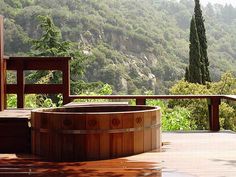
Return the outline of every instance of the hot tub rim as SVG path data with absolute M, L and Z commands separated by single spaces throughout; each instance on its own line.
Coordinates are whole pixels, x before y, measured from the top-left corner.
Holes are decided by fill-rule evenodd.
M 31 111 L 31 113 L 51 114 L 56 115 L 71 115 L 69 114 L 78 115 L 105 115 L 110 114 L 112 115 L 117 114 L 121 114 L 138 113 L 142 113 L 156 111 L 160 111 L 161 109 L 161 107 L 157 106 L 150 106 L 142 105 L 138 105 L 132 106 L 134 105 L 123 106 L 119 106 L 115 105 L 115 106 L 110 105 L 106 107 L 140 107 L 148 107 L 151 109 L 143 110 L 136 110 L 126 111 L 108 112 L 70 112 L 62 111 L 64 112 L 50 111 L 46 111 L 49 110 L 66 109 L 78 108 L 83 107 L 105 107 L 103 106 L 93 106 L 89 105 L 91 106 L 86 106 L 70 107 L 66 107 L 48 108 L 38 108 Z

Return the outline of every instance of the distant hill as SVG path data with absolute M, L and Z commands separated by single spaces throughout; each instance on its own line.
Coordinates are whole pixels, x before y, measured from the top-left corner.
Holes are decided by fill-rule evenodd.
M 148 91 L 158 94 L 168 93 L 168 88 L 184 76 L 184 70 L 188 63 L 189 39 L 189 25 L 194 5 L 192 0 L 179 0 L 181 2 L 156 0 L 75 0 L 0 0 L 0 10 L 6 18 L 5 21 L 5 51 L 9 54 L 25 55 L 30 49 L 28 42 L 28 38 L 37 38 L 40 34 L 36 17 L 40 15 L 50 14 L 53 18 L 56 25 L 60 27 L 64 39 L 74 41 L 87 53 L 94 56 L 87 64 L 86 73 L 82 79 L 86 81 L 102 81 L 112 85 L 115 94 L 142 94 Z M 236 76 L 236 9 L 232 6 L 213 5 L 208 4 L 203 10 L 207 32 L 209 50 L 210 70 L 213 80 L 218 80 L 223 72 L 232 71 Z

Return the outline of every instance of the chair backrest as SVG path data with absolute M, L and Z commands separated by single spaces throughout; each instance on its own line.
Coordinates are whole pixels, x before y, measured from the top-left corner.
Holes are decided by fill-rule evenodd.
M 25 94 L 56 94 L 61 93 L 63 96 L 63 104 L 66 104 L 70 102 L 70 97 L 69 99 L 70 91 L 70 69 L 69 62 L 71 58 L 72 57 L 9 57 L 9 59 L 5 60 L 7 65 L 7 70 L 15 70 L 17 73 L 17 83 L 15 84 L 7 84 L 6 87 L 6 93 L 9 94 L 17 94 L 17 108 L 24 108 L 24 98 Z M 26 70 L 57 70 L 62 72 L 62 83 L 60 84 L 26 84 L 25 81 L 24 75 L 24 71 L 28 71 Z

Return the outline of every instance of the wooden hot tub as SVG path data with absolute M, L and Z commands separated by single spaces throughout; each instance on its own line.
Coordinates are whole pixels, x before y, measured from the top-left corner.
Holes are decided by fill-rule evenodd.
M 32 139 L 32 153 L 51 161 L 80 161 L 106 159 L 127 156 L 154 150 L 160 150 L 161 145 L 160 118 L 160 108 L 147 106 L 81 106 L 83 107 L 71 108 L 37 109 L 31 112 Z

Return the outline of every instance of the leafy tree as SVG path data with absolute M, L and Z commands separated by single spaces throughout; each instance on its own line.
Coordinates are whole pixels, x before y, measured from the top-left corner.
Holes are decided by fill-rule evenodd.
M 93 90 L 93 92 L 100 93 L 101 87 L 107 86 L 101 82 L 87 83 L 81 80 L 82 75 L 85 68 L 84 62 L 92 56 L 83 54 L 81 50 L 75 49 L 76 45 L 69 41 L 63 41 L 61 32 L 59 28 L 55 25 L 51 17 L 47 16 L 39 16 L 40 26 L 42 29 L 42 35 L 40 39 L 36 40 L 32 40 L 32 47 L 31 54 L 35 56 L 68 56 L 72 57 L 72 61 L 70 62 L 71 70 L 71 79 L 72 83 L 71 88 L 72 94 L 83 94 L 84 92 L 89 93 Z M 31 81 L 33 80 L 38 83 L 59 83 L 61 76 L 59 72 L 53 71 L 38 71 L 28 75 L 27 79 Z M 50 95 L 50 98 L 53 99 L 53 102 L 58 103 L 61 99 L 57 96 Z M 42 98 L 38 99 L 42 101 Z
M 82 66 L 82 62 L 85 57 L 85 56 L 81 54 L 81 52 L 77 50 L 77 51 L 73 49 L 73 46 L 71 42 L 67 41 L 63 41 L 62 38 L 61 32 L 58 27 L 55 26 L 52 19 L 48 16 L 39 16 L 38 18 L 40 22 L 40 26 L 42 29 L 42 35 L 40 39 L 36 40 L 32 40 L 32 46 L 31 55 L 36 56 L 69 56 L 73 57 L 73 61 L 71 62 L 73 66 L 72 74 L 76 74 L 81 75 L 83 70 Z M 55 71 L 37 71 L 30 74 L 29 74 L 27 78 L 35 78 L 33 79 L 27 79 L 32 81 L 33 80 L 37 83 L 58 83 L 60 82 L 59 78 L 61 78 L 61 74 Z M 50 95 L 50 98 L 53 99 L 53 102 L 58 103 L 59 101 L 58 97 L 54 95 Z M 43 99 L 42 98 L 42 94 L 41 96 L 38 96 L 39 100 Z
M 187 130 L 192 130 L 197 128 L 196 125 L 191 123 L 191 113 L 187 108 L 179 107 L 177 106 L 172 109 L 173 108 L 168 108 L 168 104 L 169 103 L 158 100 L 147 100 L 147 104 L 153 106 L 159 106 L 161 107 L 162 119 L 162 130 L 164 131 L 168 131 Z
M 6 1 L 9 5 L 15 8 L 22 8 L 22 2 L 21 4 L 20 0 L 10 0 Z
M 68 56 L 72 57 L 71 65 L 72 71 L 71 69 L 72 74 L 72 78 L 77 78 L 82 75 L 83 71 L 84 71 L 83 62 L 89 58 L 89 56 L 87 56 L 80 51 L 80 50 L 76 49 L 77 45 L 69 41 L 63 41 L 61 32 L 59 28 L 54 24 L 52 19 L 48 16 L 39 16 L 40 27 L 42 28 L 42 34 L 41 38 L 36 40 L 32 40 L 32 46 L 31 55 L 36 56 Z M 57 72 L 53 72 L 54 76 L 51 77 L 53 78 L 59 78 L 55 76 L 55 73 Z
M 41 38 L 36 40 L 32 40 L 32 49 L 31 51 L 32 55 L 37 56 L 70 56 L 71 47 L 71 43 L 67 41 L 62 41 L 62 36 L 60 30 L 54 24 L 52 20 L 49 16 L 38 16 L 38 19 L 40 23 L 39 27 L 40 26 L 43 32 Z
M 24 53 L 24 52 L 28 51 L 29 47 L 28 41 L 29 39 L 28 35 L 24 32 L 21 26 L 14 23 L 15 22 L 11 20 L 6 18 L 4 24 L 5 28 L 9 29 L 4 32 L 4 39 L 9 42 L 5 43 L 4 48 L 9 52 L 6 52 L 6 54 L 10 54 L 18 52 Z
M 207 95 L 216 95 L 220 94 L 227 95 L 236 95 L 236 78 L 230 73 L 226 73 L 222 75 L 222 76 L 220 81 L 207 83 L 207 85 L 203 85 L 196 83 L 190 83 L 182 80 L 175 84 L 170 90 L 170 94 L 181 94 L 186 95 L 190 94 Z M 191 126 L 196 126 L 196 129 L 208 129 L 209 125 L 208 124 L 208 106 L 206 100 L 173 100 L 169 102 L 169 107 L 173 107 L 179 106 L 188 109 L 191 113 L 190 119 L 191 123 Z M 236 131 L 236 106 L 228 101 L 226 101 L 221 103 L 220 108 L 220 115 L 221 129 L 232 130 Z

